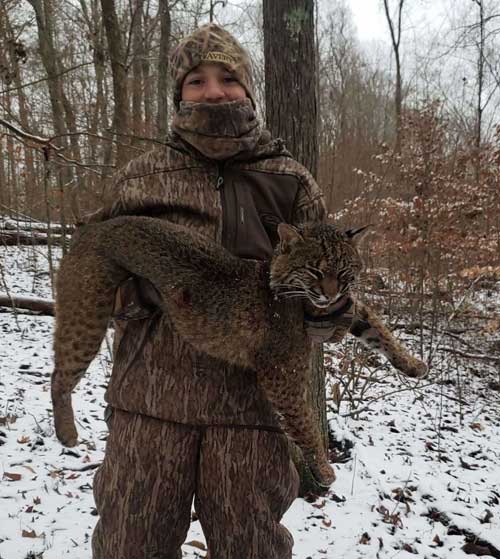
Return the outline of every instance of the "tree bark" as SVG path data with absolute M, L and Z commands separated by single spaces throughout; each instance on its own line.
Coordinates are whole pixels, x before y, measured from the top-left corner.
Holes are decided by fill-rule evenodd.
M 131 28 L 133 53 L 132 54 L 132 72 L 133 76 L 132 85 L 132 129 L 135 136 L 140 137 L 144 136 L 143 101 L 143 69 L 142 60 L 146 55 L 144 47 L 144 36 L 142 16 L 144 0 L 135 0 Z M 135 146 L 139 143 L 138 138 L 133 138 L 132 142 Z
M 160 34 L 160 42 L 158 68 L 158 74 L 157 95 L 158 99 L 157 128 L 157 132 L 156 136 L 158 140 L 165 140 L 168 129 L 168 83 L 169 61 L 169 55 L 171 36 L 171 22 L 170 9 L 168 0 L 159 0 Z
M 101 0 L 101 5 L 108 46 L 108 51 L 110 56 L 113 81 L 114 107 L 113 127 L 118 136 L 117 151 L 117 166 L 120 167 L 126 163 L 128 158 L 128 151 L 124 145 L 122 145 L 129 132 L 129 114 L 127 78 L 127 71 L 124 48 L 122 40 L 122 32 L 120 28 L 116 11 L 114 0 Z
M 266 85 L 266 125 L 274 137 L 282 137 L 297 160 L 316 177 L 318 162 L 318 127 L 316 63 L 317 50 L 315 36 L 314 0 L 263 0 L 265 69 Z M 317 412 L 326 447 L 328 440 L 328 429 L 326 415 L 325 376 L 323 361 L 323 352 L 321 346 L 313 352 L 311 363 L 311 380 L 310 391 L 312 403 Z M 301 475 L 301 494 L 321 491 L 304 464 L 298 452 L 294 452 L 294 459 Z
M 263 6 L 264 24 L 264 40 L 266 91 L 266 124 L 274 136 L 284 138 L 294 157 L 316 176 L 318 161 L 318 128 L 315 27 L 314 18 L 314 0 L 264 0 Z
M 396 131 L 396 151 L 399 152 L 401 140 L 401 126 L 402 104 L 402 80 L 401 63 L 400 48 L 401 36 L 402 14 L 404 4 L 404 0 L 398 0 L 397 25 L 397 29 L 389 13 L 389 0 L 384 0 L 384 7 L 386 18 L 390 32 L 392 45 L 395 58 L 396 70 L 395 99 Z

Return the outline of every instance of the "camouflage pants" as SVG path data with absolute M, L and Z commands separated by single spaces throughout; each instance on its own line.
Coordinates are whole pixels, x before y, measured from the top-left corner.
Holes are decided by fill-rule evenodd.
M 199 428 L 167 422 L 144 416 L 115 410 L 111 419 L 105 458 L 94 479 L 94 493 L 99 519 L 93 535 L 93 559 L 178 559 L 182 556 L 180 549 L 189 529 L 193 496 L 196 510 L 208 544 L 211 559 L 290 559 L 292 555 L 293 536 L 278 522 L 297 496 L 299 482 L 296 470 L 290 460 L 286 437 L 279 433 L 262 430 L 220 427 Z

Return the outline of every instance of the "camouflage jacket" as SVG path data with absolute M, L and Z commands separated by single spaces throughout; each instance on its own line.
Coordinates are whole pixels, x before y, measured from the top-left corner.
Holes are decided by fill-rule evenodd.
M 316 183 L 307 170 L 291 158 L 280 140 L 260 143 L 251 154 L 220 163 L 204 158 L 176 136 L 167 145 L 131 161 L 118 176 L 106 195 L 106 203 L 100 215 L 104 219 L 124 214 L 158 215 L 193 228 L 242 258 L 269 259 L 277 240 L 276 225 L 282 221 L 295 224 L 324 218 L 325 212 L 323 197 Z M 270 405 L 257 384 L 255 372 L 235 368 L 199 353 L 180 339 L 167 315 L 155 310 L 152 290 L 143 281 L 139 288 L 129 286 L 118 294 L 118 314 L 136 318 L 117 321 L 117 337 L 113 371 L 106 395 L 107 402 L 113 407 L 175 422 L 196 425 L 237 425 L 275 428 L 278 424 Z M 144 312 L 137 312 L 139 306 Z

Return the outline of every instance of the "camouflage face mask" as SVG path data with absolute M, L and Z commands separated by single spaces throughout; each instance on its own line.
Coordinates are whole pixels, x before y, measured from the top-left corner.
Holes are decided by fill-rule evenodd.
M 206 157 L 217 160 L 224 160 L 244 152 L 249 152 L 254 149 L 261 135 L 261 127 L 250 100 L 248 98 L 226 103 L 207 103 L 181 102 L 178 110 L 174 116 L 172 130 Z

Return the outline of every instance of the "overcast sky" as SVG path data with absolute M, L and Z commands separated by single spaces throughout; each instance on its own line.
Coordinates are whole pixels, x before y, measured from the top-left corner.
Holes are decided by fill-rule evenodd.
M 382 39 L 387 41 L 388 37 L 388 30 L 384 15 L 381 8 L 381 0 L 350 0 L 348 3 L 353 15 L 353 19 L 357 29 L 360 40 Z
M 361 41 L 378 40 L 391 41 L 383 7 L 383 0 L 345 0 L 352 13 L 354 22 L 357 28 L 358 36 Z M 404 5 L 403 16 L 403 29 L 405 36 L 412 32 L 418 34 L 423 29 L 438 29 L 443 23 L 446 11 L 450 9 L 450 0 L 407 0 Z M 453 0 L 452 6 L 459 7 L 466 3 L 470 3 L 470 0 Z M 397 4 L 394 0 L 390 0 L 390 6 L 394 8 Z M 326 5 L 328 7 L 328 0 L 319 0 Z

